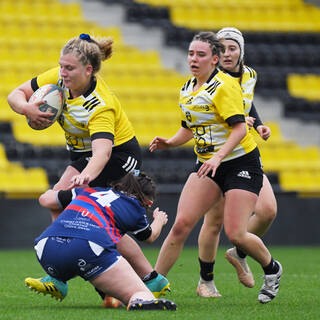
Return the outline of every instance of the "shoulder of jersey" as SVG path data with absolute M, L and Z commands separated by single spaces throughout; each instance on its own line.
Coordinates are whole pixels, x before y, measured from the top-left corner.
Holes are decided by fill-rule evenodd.
M 233 77 L 229 74 L 228 73 L 221 70 L 219 70 L 219 72 L 211 79 L 213 79 L 217 78 L 222 80 L 229 79 L 234 79 L 234 77 Z
M 211 81 L 217 81 L 221 83 L 222 84 L 233 84 L 234 82 L 237 83 L 237 80 L 229 74 L 224 72 L 220 70 L 212 79 Z
M 100 89 L 105 92 L 112 93 L 110 88 L 103 77 L 101 75 L 97 75 L 96 77 L 97 83 L 96 87 L 99 91 Z
M 181 89 L 181 91 L 182 91 L 186 90 L 194 79 L 194 77 L 192 77 L 188 79 L 184 84 Z
M 257 72 L 252 68 L 245 65 L 244 66 L 244 74 L 248 74 L 250 78 L 257 78 Z

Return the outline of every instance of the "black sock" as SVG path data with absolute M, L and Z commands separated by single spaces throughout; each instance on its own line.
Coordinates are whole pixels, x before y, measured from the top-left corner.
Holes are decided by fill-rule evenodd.
M 142 280 L 144 282 L 151 280 L 157 277 L 158 275 L 157 271 L 153 270 L 153 271 L 145 276 Z
M 99 294 L 102 299 L 103 301 L 105 297 L 105 293 L 96 288 L 95 289 L 98 294 Z
M 279 270 L 279 265 L 275 262 L 273 258 L 271 258 L 271 262 L 265 267 L 263 267 L 264 273 L 267 275 L 272 274 L 276 274 Z
M 199 257 L 200 269 L 200 274 L 202 279 L 206 281 L 210 281 L 213 280 L 214 275 L 213 274 L 213 270 L 215 261 L 211 262 L 206 262 L 202 261 Z
M 239 257 L 243 259 L 246 258 L 247 254 L 242 251 L 240 251 L 242 250 L 236 247 L 236 250 Z

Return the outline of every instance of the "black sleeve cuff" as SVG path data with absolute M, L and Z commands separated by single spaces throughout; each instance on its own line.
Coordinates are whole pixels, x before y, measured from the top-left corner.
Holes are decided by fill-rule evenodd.
M 181 126 L 184 128 L 189 129 L 189 128 L 186 123 L 186 121 L 182 120 L 181 122 Z
M 152 230 L 150 226 L 149 227 L 140 232 L 136 234 L 134 234 L 134 237 L 139 241 L 144 241 L 148 239 L 151 235 L 152 234 Z
M 62 209 L 65 209 L 72 200 L 73 196 L 73 195 L 71 190 L 62 190 L 58 192 L 57 196 L 60 206 L 61 204 Z
M 37 81 L 37 77 L 36 77 L 32 79 L 31 82 L 31 86 L 34 92 L 35 91 L 38 89 L 39 89 L 39 87 Z
M 251 107 L 249 115 L 250 117 L 254 117 L 255 119 L 255 121 L 253 125 L 253 126 L 256 130 L 258 126 L 263 125 L 263 124 L 254 105 L 252 102 L 252 107 Z
M 91 137 L 91 141 L 96 140 L 94 139 L 99 139 L 103 138 L 104 139 L 108 139 L 112 141 L 113 144 L 114 140 L 114 135 L 108 132 L 96 132 L 98 133 L 94 133 Z
M 238 123 L 245 122 L 245 116 L 240 114 L 236 115 L 234 115 L 230 117 L 227 120 L 226 118 L 226 122 L 227 122 L 229 126 L 232 126 Z

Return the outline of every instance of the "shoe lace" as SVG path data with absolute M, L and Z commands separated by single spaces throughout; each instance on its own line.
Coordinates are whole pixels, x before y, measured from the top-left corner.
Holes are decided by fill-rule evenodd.
M 275 275 L 263 275 L 264 281 L 264 287 L 267 288 L 272 289 L 272 287 L 273 287 L 277 284 L 278 280 L 277 276 Z

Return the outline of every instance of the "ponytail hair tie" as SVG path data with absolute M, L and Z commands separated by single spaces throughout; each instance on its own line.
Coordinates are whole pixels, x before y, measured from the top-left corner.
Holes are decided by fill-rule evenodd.
M 135 176 L 139 176 L 140 172 L 140 170 L 137 169 L 133 170 L 134 177 Z
M 92 42 L 92 40 L 89 34 L 81 33 L 83 34 L 80 34 L 79 38 L 86 41 L 91 42 Z

